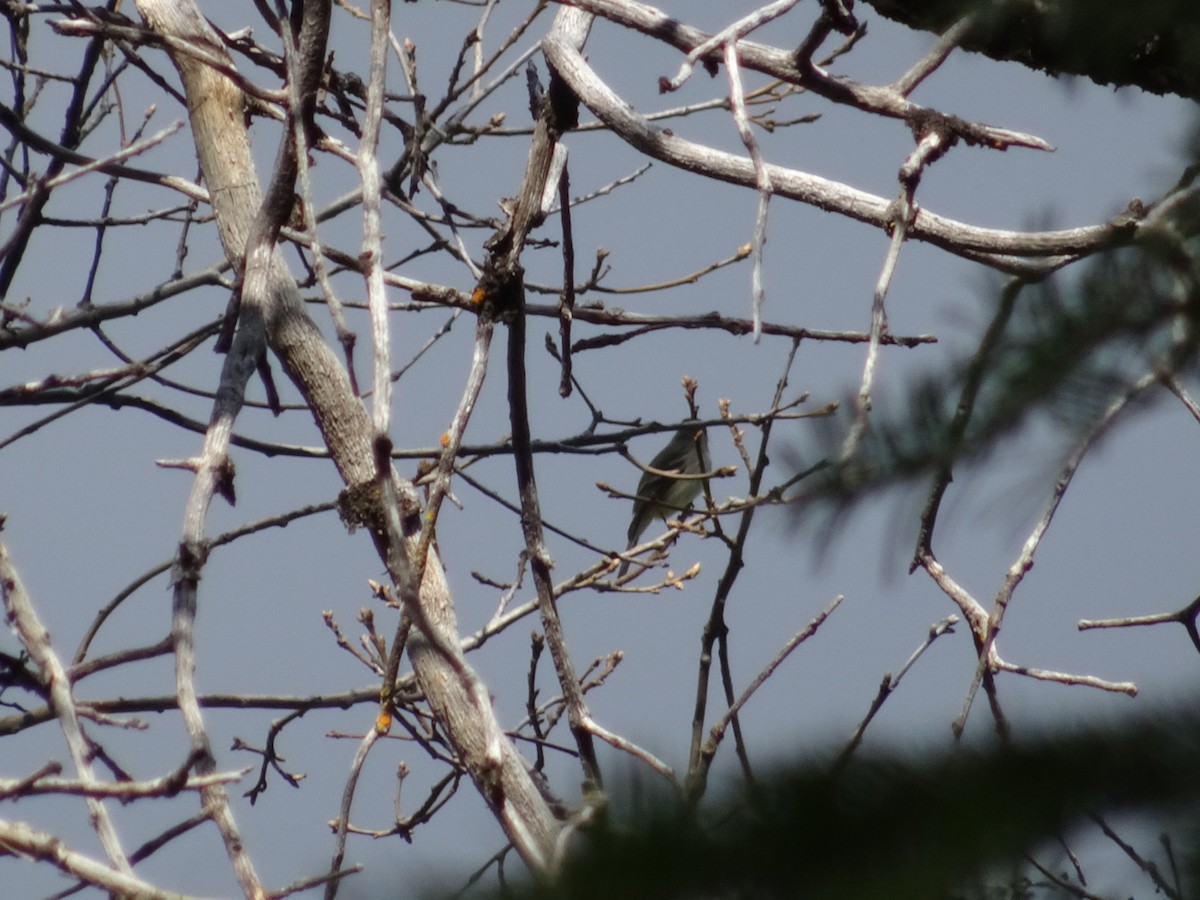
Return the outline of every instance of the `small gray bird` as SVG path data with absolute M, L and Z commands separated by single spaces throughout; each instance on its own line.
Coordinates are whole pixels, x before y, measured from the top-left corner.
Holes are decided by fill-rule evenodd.
M 645 472 L 639 482 L 633 507 L 633 515 L 628 532 L 628 550 L 636 546 L 641 535 L 656 517 L 665 520 L 670 516 L 676 515 L 688 507 L 703 489 L 703 480 L 694 478 L 683 479 Z M 706 429 L 697 425 L 685 425 L 676 431 L 669 443 L 653 459 L 648 468 L 686 475 L 696 475 L 710 470 L 711 464 L 708 450 Z M 618 578 L 624 575 L 630 565 L 626 559 L 618 570 Z

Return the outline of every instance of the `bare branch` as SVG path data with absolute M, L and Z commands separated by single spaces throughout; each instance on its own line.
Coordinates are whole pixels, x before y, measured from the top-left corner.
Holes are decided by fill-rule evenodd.
M 49 633 L 41 621 L 23 587 L 4 543 L 0 540 L 0 584 L 7 620 L 40 672 L 43 682 L 48 686 L 51 702 L 64 736 L 77 774 L 82 784 L 89 788 L 98 784 L 93 772 L 89 750 L 82 728 L 67 672 L 56 652 L 51 646 Z M 105 806 L 99 802 L 98 795 L 88 794 L 86 798 L 89 814 L 115 875 L 133 878 L 133 872 Z M 31 853 L 49 852 L 49 845 L 41 841 L 41 835 L 20 832 L 15 839 Z
M 71 849 L 57 837 L 23 823 L 0 820 L 0 843 L 11 851 L 52 864 L 63 872 L 86 883 L 119 895 L 157 900 L 192 900 L 186 895 L 159 889 L 130 873 L 119 871 Z

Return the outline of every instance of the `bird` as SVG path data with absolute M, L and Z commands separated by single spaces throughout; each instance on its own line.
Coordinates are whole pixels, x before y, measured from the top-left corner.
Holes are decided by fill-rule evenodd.
M 629 527 L 627 551 L 636 546 L 641 535 L 656 517 L 666 520 L 668 516 L 676 514 L 689 507 L 702 490 L 704 480 L 697 478 L 682 479 L 647 470 L 642 476 L 638 485 L 634 502 L 632 520 Z M 689 420 L 676 431 L 670 441 L 651 461 L 649 468 L 661 472 L 672 472 L 684 475 L 696 475 L 709 471 L 711 466 L 706 429 L 693 420 Z M 624 576 L 630 560 L 623 560 L 618 572 L 618 578 Z

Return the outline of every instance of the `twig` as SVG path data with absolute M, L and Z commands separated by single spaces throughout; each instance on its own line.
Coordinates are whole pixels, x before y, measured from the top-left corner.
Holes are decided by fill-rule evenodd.
M 847 460 L 854 455 L 867 429 L 867 422 L 882 336 L 887 330 L 885 299 L 891 285 L 899 255 L 917 215 L 915 193 L 925 168 L 943 156 L 953 142 L 941 131 L 932 129 L 920 136 L 916 147 L 900 168 L 899 177 L 901 188 L 894 210 L 889 247 L 873 293 L 870 335 L 867 355 L 855 404 L 854 422 L 843 444 L 841 459 Z
M 1076 675 L 1023 666 L 1018 666 L 997 658 L 993 664 L 993 669 L 1024 675 L 1035 679 L 1055 682 L 1068 685 L 1082 685 L 1116 693 L 1121 693 L 1131 696 L 1136 696 L 1138 689 L 1133 682 L 1113 682 L 1092 676 Z
M 766 242 L 767 210 L 773 190 L 772 180 L 750 126 L 745 101 L 735 44 L 731 39 L 725 45 L 725 60 L 731 108 L 739 135 L 750 156 L 753 165 L 758 196 L 758 204 L 752 239 L 752 300 L 753 340 L 758 344 L 762 334 L 762 305 L 765 299 L 763 268 L 763 249 Z M 778 15 L 795 5 L 796 0 L 784 0 L 774 5 L 780 8 Z M 770 7 L 757 11 L 766 15 Z
M 1180 900 L 1181 895 L 1178 889 L 1167 883 L 1154 862 L 1143 857 L 1127 842 L 1122 839 L 1099 815 L 1091 814 L 1090 817 L 1108 838 L 1115 843 L 1128 858 L 1151 879 L 1155 886 L 1156 892 L 1160 891 L 1172 900 Z
M 907 97 L 948 58 L 974 24 L 976 17 L 969 13 L 960 18 L 941 35 L 937 42 L 924 57 L 915 64 L 899 79 L 891 85 L 891 89 L 903 97 Z
M 734 47 L 741 38 L 770 21 L 781 16 L 797 4 L 798 0 L 775 0 L 775 2 L 754 11 L 733 23 L 688 51 L 687 57 L 674 78 L 670 79 L 660 79 L 659 88 L 662 93 L 676 90 L 683 85 L 692 73 L 696 62 L 712 53 L 719 46 Z
M 331 876 L 342 871 L 352 802 L 358 779 L 370 750 L 381 735 L 376 728 L 367 730 L 359 744 L 347 775 L 340 804 L 335 833 L 335 846 L 328 873 Z M 325 900 L 334 900 L 339 884 L 339 880 L 331 880 L 326 883 Z
M 149 138 L 136 142 L 128 147 L 105 158 L 92 161 L 69 172 L 40 183 L 34 188 L 8 200 L 0 203 L 0 213 L 17 206 L 27 203 L 31 198 L 34 191 L 50 191 L 95 171 L 108 169 L 121 161 L 140 154 L 158 145 L 177 132 L 182 126 L 182 122 L 178 121 Z
M 1106 433 L 1120 413 L 1138 396 L 1158 381 L 1157 373 L 1151 371 L 1130 386 L 1114 400 L 1078 443 L 1064 464 L 1055 483 L 1050 499 L 1017 557 L 1007 572 L 1005 580 L 993 603 L 993 608 L 983 634 L 976 633 L 981 642 L 978 666 L 955 726 L 956 733 L 962 732 L 976 690 L 986 671 L 993 670 L 997 664 L 991 652 L 1009 603 L 1015 591 L 1033 564 L 1033 558 L 1052 521 L 1062 499 L 1085 455 L 1102 435 Z
M 181 791 L 197 791 L 214 784 L 225 784 L 240 781 L 252 769 L 246 768 L 235 772 L 215 773 L 205 776 L 187 776 L 187 768 L 155 779 L 130 782 L 105 782 L 49 777 L 26 779 L 0 778 L 0 798 L 23 797 L 37 795 L 58 794 L 98 798 L 114 798 L 124 801 L 142 798 L 171 796 Z
M 8 621 L 41 674 L 43 682 L 48 685 L 51 703 L 58 719 L 77 774 L 83 785 L 88 788 L 100 785 L 94 775 L 87 744 L 80 722 L 67 671 L 50 643 L 50 635 L 37 614 L 20 580 L 4 542 L 0 540 L 0 587 Z M 133 871 L 106 808 L 95 795 L 88 795 L 86 800 L 90 818 L 106 854 L 117 875 L 133 878 Z
M 952 614 L 931 626 L 925 639 L 914 651 L 896 675 L 886 673 L 883 677 L 876 695 L 863 719 L 831 767 L 831 771 L 835 773 L 843 768 L 862 741 L 866 729 L 887 700 L 898 687 L 905 674 L 928 649 L 937 638 L 946 633 L 953 633 L 953 627 L 959 620 L 958 616 Z
M 1095 628 L 1114 628 L 1161 624 L 1167 622 L 1178 622 L 1185 627 L 1196 649 L 1200 653 L 1200 634 L 1197 630 L 1197 617 L 1200 613 L 1200 596 L 1186 606 L 1175 612 L 1097 620 L 1080 620 L 1077 627 L 1080 631 Z
M 802 643 L 814 634 L 828 617 L 842 602 L 844 598 L 838 595 L 802 629 L 794 634 L 780 649 L 773 658 L 743 691 L 736 701 L 732 704 L 711 728 L 709 737 L 702 747 L 697 765 L 688 771 L 687 796 L 695 801 L 699 795 L 699 788 L 706 780 L 708 770 L 729 725 L 757 690 L 767 681 L 782 662 Z
M 679 787 L 674 772 L 667 764 L 643 748 L 628 740 L 604 728 L 588 715 L 583 720 L 583 725 L 594 735 L 617 749 L 626 753 L 641 761 L 668 780 L 674 786 Z

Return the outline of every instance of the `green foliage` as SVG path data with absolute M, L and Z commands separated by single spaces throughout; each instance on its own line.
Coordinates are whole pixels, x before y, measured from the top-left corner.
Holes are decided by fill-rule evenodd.
M 1193 0 L 1004 0 L 865 0 L 877 12 L 913 27 L 940 33 L 968 14 L 975 18 L 961 42 L 964 49 L 1008 60 L 1056 75 L 1080 75 L 1101 84 L 1137 85 L 1146 90 L 1200 99 L 1200 74 L 1195 63 L 1200 45 L 1200 18 Z
M 834 775 L 827 764 L 811 763 L 784 769 L 701 812 L 670 802 L 624 815 L 614 814 L 576 840 L 578 848 L 555 883 L 511 892 L 516 897 L 626 900 L 711 897 L 734 898 L 808 897 L 845 899 L 1081 896 L 1077 876 L 1070 888 L 1049 881 L 1023 856 L 1085 826 L 1098 833 L 1093 816 L 1139 813 L 1166 823 L 1172 816 L 1200 814 L 1200 718 L 1168 714 L 1116 728 L 1060 735 L 1021 745 L 958 751 L 945 756 L 901 759 L 884 755 L 858 759 Z M 1131 865 L 1128 884 L 1145 887 L 1137 895 L 1190 896 L 1175 878 L 1197 883 L 1197 830 L 1182 834 L 1190 867 L 1187 875 Z M 1131 843 L 1149 844 L 1148 834 L 1138 830 Z M 1094 860 L 1080 859 L 1083 870 Z
M 805 481 L 805 509 L 822 508 L 838 516 L 880 489 L 951 473 L 957 466 L 980 462 L 1004 440 L 1039 419 L 1053 422 L 1073 446 L 1101 424 L 1114 401 L 1126 394 L 1145 393 L 1146 402 L 1167 397 L 1165 390 L 1153 395 L 1142 391 L 1146 376 L 1171 377 L 1188 372 L 1195 359 L 1197 326 L 1200 315 L 1200 266 L 1196 262 L 1197 240 L 1155 237 L 1097 256 L 1075 286 L 1065 286 L 1055 277 L 1032 283 L 1014 280 L 1001 293 L 997 308 L 974 354 L 908 385 L 906 401 L 889 404 L 890 414 L 879 409 L 871 414 L 870 426 L 852 454 L 845 456 L 841 449 L 853 402 L 846 401 L 840 425 L 830 424 L 819 438 L 816 453 L 832 462 L 817 478 Z

